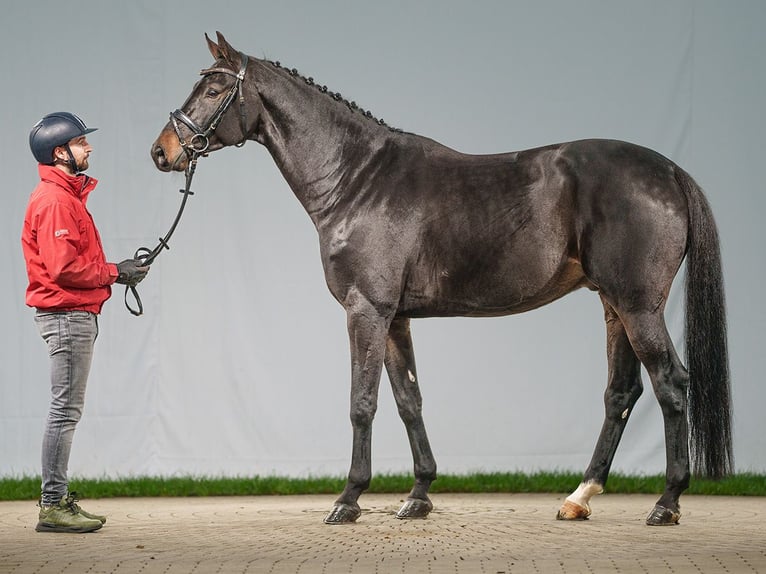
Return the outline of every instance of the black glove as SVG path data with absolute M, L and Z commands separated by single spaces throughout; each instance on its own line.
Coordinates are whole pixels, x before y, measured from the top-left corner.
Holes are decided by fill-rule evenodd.
M 118 276 L 116 283 L 134 286 L 141 282 L 145 277 L 149 269 L 149 265 L 143 265 L 143 261 L 139 259 L 128 259 L 117 264 Z

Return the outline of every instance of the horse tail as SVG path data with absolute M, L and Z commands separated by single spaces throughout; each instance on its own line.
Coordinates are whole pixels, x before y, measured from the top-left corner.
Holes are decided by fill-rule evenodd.
M 727 344 L 727 326 L 722 267 L 718 232 L 709 204 L 700 188 L 690 175 L 681 169 L 676 170 L 676 180 L 687 198 L 689 217 L 686 263 L 685 302 L 685 342 L 686 362 L 689 375 L 689 388 L 688 392 L 691 457 L 695 474 L 715 479 L 725 477 L 733 471 L 733 454 L 731 424 L 731 399 Z

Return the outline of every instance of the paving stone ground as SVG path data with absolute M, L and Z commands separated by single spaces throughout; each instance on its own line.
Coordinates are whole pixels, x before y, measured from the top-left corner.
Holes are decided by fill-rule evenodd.
M 0 502 L 0 574 L 66 574 L 351 573 L 509 574 L 514 573 L 737 573 L 766 572 L 766 498 L 683 496 L 681 524 L 668 527 L 648 527 L 643 523 L 657 496 L 604 494 L 594 499 L 591 520 L 573 523 L 554 520 L 564 495 L 490 494 L 434 494 L 435 509 L 427 520 L 401 521 L 394 516 L 404 496 L 392 494 L 365 495 L 360 499 L 364 511 L 356 525 L 328 526 L 321 521 L 334 502 L 332 496 L 105 499 L 80 501 L 88 511 L 108 514 L 108 522 L 100 531 L 84 535 L 35 533 L 37 510 L 34 502 Z

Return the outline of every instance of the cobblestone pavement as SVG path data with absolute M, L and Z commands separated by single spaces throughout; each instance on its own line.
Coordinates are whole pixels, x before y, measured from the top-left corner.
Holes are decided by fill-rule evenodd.
M 35 533 L 37 509 L 34 502 L 0 502 L 0 573 L 70 574 L 291 573 L 487 573 L 671 573 L 766 572 L 766 498 L 683 496 L 681 524 L 673 527 L 646 527 L 643 522 L 657 496 L 604 494 L 592 500 L 593 516 L 585 522 L 561 522 L 554 518 L 564 496 L 513 494 L 433 495 L 435 509 L 427 520 L 401 521 L 394 517 L 403 496 L 366 494 L 361 499 L 363 513 L 356 525 L 324 526 L 322 519 L 333 503 L 333 496 L 239 497 L 84 500 L 80 505 L 92 512 L 108 514 L 108 522 L 101 531 L 84 535 Z

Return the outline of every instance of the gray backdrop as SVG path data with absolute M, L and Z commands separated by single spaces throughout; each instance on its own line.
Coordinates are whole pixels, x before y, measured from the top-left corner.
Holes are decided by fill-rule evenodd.
M 26 279 L 19 239 L 26 200 L 38 178 L 27 142 L 29 129 L 45 112 L 73 110 L 100 130 L 92 135 L 91 174 L 102 182 L 89 203 L 111 261 L 127 258 L 139 245 L 153 246 L 175 216 L 183 176 L 156 172 L 149 158 L 149 147 L 172 110 L 182 104 L 201 70 L 212 62 L 202 35 L 220 30 L 234 46 L 254 56 L 276 59 L 351 99 L 391 124 L 473 154 L 507 151 L 586 137 L 619 138 L 655 148 L 687 169 L 706 190 L 720 226 L 728 298 L 737 470 L 766 471 L 762 334 L 766 317 L 760 295 L 764 281 L 764 147 L 766 87 L 766 3 L 761 1 L 673 0 L 618 2 L 602 0 L 370 2 L 160 1 L 69 0 L 64 7 L 40 0 L 12 0 L 3 4 L 0 162 L 3 177 L 0 300 L 4 328 L 0 336 L 0 477 L 37 473 L 42 430 L 48 402 L 47 355 L 23 301 Z M 314 229 L 263 147 L 251 142 L 242 149 L 227 149 L 200 161 L 192 198 L 169 252 L 162 255 L 141 287 L 147 315 L 135 319 L 122 307 L 120 288 L 104 309 L 84 417 L 76 435 L 70 471 L 83 476 L 284 474 L 293 476 L 346 473 L 352 435 L 348 420 L 349 362 L 344 314 L 325 288 Z M 582 469 L 587 465 L 602 419 L 606 366 L 602 310 L 596 295 L 582 290 L 535 312 L 499 319 L 429 319 L 412 322 L 427 423 L 440 471 Z M 615 461 L 616 471 L 661 473 L 664 457 L 660 410 L 647 383 Z M 373 439 L 374 471 L 405 471 L 412 467 L 406 437 L 384 380 Z M 682 313 L 678 278 L 666 313 L 680 351 Z

